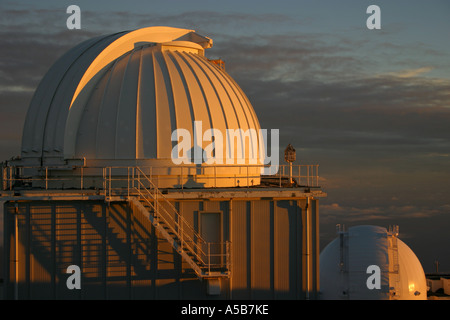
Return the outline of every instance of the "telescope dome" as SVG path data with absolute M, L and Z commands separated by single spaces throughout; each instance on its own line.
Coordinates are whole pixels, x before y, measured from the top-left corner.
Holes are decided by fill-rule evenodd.
M 414 252 L 401 240 L 397 238 L 398 232 L 389 231 L 384 227 L 365 225 L 349 228 L 348 232 L 339 232 L 339 236 L 327 245 L 320 254 L 320 285 L 321 299 L 330 300 L 427 300 L 426 278 L 421 264 Z M 379 275 L 379 287 L 373 286 L 374 277 Z M 378 267 L 379 274 L 375 274 L 374 266 Z
M 262 164 L 261 156 L 263 145 L 259 135 L 260 129 L 259 122 L 251 104 L 242 90 L 221 66 L 205 57 L 204 51 L 212 46 L 212 40 L 191 30 L 166 27 L 150 27 L 127 32 L 118 33 L 87 40 L 69 51 L 52 66 L 39 85 L 31 102 L 24 126 L 21 157 L 24 164 L 33 165 L 55 166 L 79 159 L 88 167 L 124 166 L 163 167 L 161 174 L 170 175 L 171 167 L 177 167 L 174 161 L 174 148 L 180 140 L 180 132 L 190 135 L 188 158 L 182 164 L 189 164 L 195 149 L 200 147 L 202 158 L 201 167 L 209 164 L 203 156 L 205 148 L 214 141 L 210 134 L 204 142 L 205 133 L 213 129 L 216 164 L 231 165 L 223 170 L 231 174 L 234 169 L 237 176 L 249 174 L 235 164 Z M 227 138 L 240 143 L 225 143 Z M 245 151 L 239 152 L 239 146 L 244 146 Z M 218 130 L 222 135 L 218 141 Z M 241 185 L 246 185 L 243 178 Z

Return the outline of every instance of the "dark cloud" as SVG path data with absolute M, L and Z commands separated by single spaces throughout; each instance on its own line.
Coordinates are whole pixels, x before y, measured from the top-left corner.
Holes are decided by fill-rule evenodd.
M 450 213 L 450 201 L 449 204 L 438 206 L 422 206 L 422 207 L 411 205 L 395 205 L 368 207 L 360 207 L 342 206 L 337 203 L 325 204 L 321 206 L 322 218 L 323 221 L 332 222 L 342 221 L 348 224 L 357 224 L 362 221 L 375 220 L 392 220 L 422 218 L 432 218 L 438 215 Z M 393 204 L 397 200 L 394 196 L 390 200 Z
M 228 35 L 231 30 L 237 31 L 237 36 L 247 33 L 249 31 L 261 32 L 262 30 L 267 31 L 279 28 L 286 25 L 293 26 L 298 26 L 308 22 L 296 20 L 289 16 L 284 14 L 269 13 L 261 14 L 250 14 L 236 11 L 232 12 L 198 11 L 193 10 L 177 14 L 168 14 L 164 15 L 156 14 L 120 12 L 108 12 L 107 15 L 112 27 L 114 23 L 119 22 L 138 28 L 145 26 L 160 25 L 168 25 L 183 28 L 192 28 L 199 32 L 205 31 L 209 34 L 223 31 L 225 27 Z M 91 17 L 96 17 L 93 19 L 98 19 L 98 13 L 93 13 Z
M 83 10 L 83 26 L 96 25 L 72 32 L 61 25 L 61 9 L 30 11 L 25 10 L 8 10 L 0 35 L 0 49 L 3 54 L 0 64 L 0 85 L 4 112 L 13 108 L 20 112 L 24 112 L 35 88 L 44 74 L 59 56 L 81 41 L 134 21 L 133 27 L 140 27 L 146 19 L 154 24 L 170 24 L 175 21 L 185 25 L 191 25 L 193 20 L 198 27 L 212 26 L 215 44 L 207 53 L 210 57 L 219 56 L 225 58 L 228 72 L 237 80 L 251 100 L 264 128 L 280 128 L 283 145 L 289 139 L 298 143 L 298 148 L 320 152 L 357 151 L 360 157 L 376 150 L 378 155 L 389 156 L 392 152 L 432 154 L 446 154 L 450 135 L 450 130 L 447 124 L 450 119 L 449 103 L 450 99 L 449 81 L 414 77 L 407 78 L 390 74 L 370 74 L 368 58 L 352 52 L 358 47 L 370 43 L 361 39 L 351 39 L 340 36 L 333 40 L 327 34 L 309 34 L 297 32 L 283 33 L 227 34 L 219 29 L 224 26 L 256 26 L 265 21 L 276 25 L 294 23 L 291 17 L 274 14 L 258 15 L 194 11 L 176 15 L 134 14 L 122 12 L 110 12 L 104 15 Z M 23 98 L 21 102 L 13 100 L 18 92 Z M 389 50 L 398 48 L 394 42 Z
M 408 166 L 413 159 L 419 167 L 421 162 L 429 164 L 432 159 L 442 160 L 450 151 L 450 110 L 449 81 L 435 81 L 423 79 L 404 79 L 388 77 L 355 79 L 338 82 L 320 82 L 303 79 L 295 82 L 247 80 L 241 83 L 253 103 L 263 128 L 280 128 L 282 144 L 293 143 L 299 148 L 307 149 L 311 155 L 315 153 L 318 158 L 326 157 L 325 162 L 330 165 L 329 157 L 342 157 L 349 163 L 361 163 L 368 167 L 368 160 L 374 165 L 384 160 L 383 166 L 404 166 L 406 156 Z
M 121 12 L 109 12 L 104 15 L 83 10 L 82 22 L 85 28 L 75 31 L 65 29 L 65 15 L 61 16 L 60 9 L 31 11 L 25 10 L 7 10 L 0 32 L 0 49 L 2 56 L 0 63 L 0 84 L 4 110 L 9 110 L 13 107 L 22 112 L 26 109 L 25 102 L 30 100 L 33 92 L 43 75 L 59 56 L 81 41 L 106 32 L 133 21 L 129 27 L 140 27 L 146 20 L 156 25 L 177 23 L 202 27 L 212 26 L 216 46 L 207 51 L 207 55 L 225 57 L 227 70 L 239 83 L 252 101 L 263 128 L 280 128 L 283 141 L 295 136 L 301 148 L 333 151 L 347 149 L 376 150 L 386 156 L 396 151 L 415 153 L 419 150 L 425 154 L 445 154 L 450 135 L 448 123 L 450 117 L 449 104 L 450 98 L 449 81 L 416 77 L 406 78 L 389 74 L 370 74 L 368 57 L 352 53 L 357 47 L 369 43 L 361 39 L 350 39 L 341 36 L 331 40 L 329 35 L 294 32 L 284 33 L 227 34 L 219 29 L 225 26 L 230 27 L 257 26 L 264 22 L 280 25 L 293 24 L 294 20 L 284 15 L 275 14 L 255 15 L 240 13 L 226 13 L 195 11 L 172 15 L 136 14 Z M 20 103 L 13 98 L 16 93 L 21 93 L 24 98 Z M 389 50 L 399 49 L 394 42 Z

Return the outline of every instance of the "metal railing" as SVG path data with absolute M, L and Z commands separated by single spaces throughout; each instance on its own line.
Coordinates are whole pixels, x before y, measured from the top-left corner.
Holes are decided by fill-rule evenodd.
M 137 167 L 129 166 L 87 167 L 17 166 L 6 165 L 1 167 L 1 190 L 11 190 L 18 188 L 62 189 L 67 188 L 83 190 L 95 188 L 105 190 L 115 188 L 129 188 L 133 179 L 130 170 L 139 168 L 148 175 L 151 180 L 155 181 L 156 185 L 162 185 L 168 181 L 174 182 L 173 188 L 182 190 L 193 185 L 195 186 L 197 181 L 202 181 L 196 185 L 206 184 L 213 188 L 222 186 L 224 181 L 230 187 L 250 187 L 261 185 L 276 187 L 296 186 L 309 187 L 319 187 L 319 165 L 279 165 L 276 173 L 272 175 L 264 175 L 259 172 L 262 168 L 270 166 L 254 165 L 215 165 L 194 167 L 190 166 L 167 166 Z
M 209 166 L 158 166 L 148 167 L 126 166 L 92 167 L 86 166 L 42 167 L 2 165 L 1 170 L 1 184 L 2 190 L 38 189 L 43 190 L 58 190 L 65 189 L 82 190 L 95 189 L 97 194 L 103 195 L 106 202 L 116 197 L 123 199 L 137 199 L 147 211 L 158 223 L 158 228 L 167 233 L 167 238 L 174 246 L 174 240 L 181 253 L 201 277 L 213 274 L 229 274 L 231 269 L 231 244 L 227 241 L 216 243 L 205 241 L 199 233 L 178 211 L 172 202 L 167 199 L 160 187 L 170 181 L 173 188 L 182 190 L 187 187 L 187 182 L 191 181 L 204 183 L 213 188 L 223 186 L 222 182 L 226 182 L 226 187 L 242 187 L 250 188 L 259 186 L 282 187 L 319 187 L 318 165 L 280 165 L 275 175 L 261 175 L 261 170 L 265 166 L 257 165 L 243 165 L 235 166 L 231 165 Z

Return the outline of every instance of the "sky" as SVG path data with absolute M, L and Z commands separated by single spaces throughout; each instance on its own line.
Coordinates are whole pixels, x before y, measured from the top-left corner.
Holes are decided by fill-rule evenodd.
M 0 0 L 0 161 L 19 155 L 23 125 L 27 109 L 35 89 L 46 72 L 56 59 L 78 43 L 96 36 L 151 26 L 167 26 L 191 29 L 214 40 L 214 46 L 205 53 L 208 58 L 222 58 L 226 63 L 226 69 L 248 96 L 264 129 L 280 128 L 280 148 L 290 143 L 297 149 L 297 164 L 320 164 L 320 183 L 327 197 L 320 200 L 320 238 L 321 249 L 336 237 L 336 224 L 343 224 L 347 227 L 366 224 L 383 226 L 398 225 L 401 239 L 416 253 L 426 273 L 435 271 L 434 261 L 439 260 L 439 271 L 450 273 L 450 21 L 450 1 L 387 1 L 269 0 L 251 1 L 166 1 L 131 0 L 125 1 L 50 1 Z M 81 10 L 81 29 L 69 30 L 66 25 L 68 5 L 77 4 Z M 371 15 L 365 12 L 372 4 L 379 5 L 382 29 L 367 29 L 366 22 Z

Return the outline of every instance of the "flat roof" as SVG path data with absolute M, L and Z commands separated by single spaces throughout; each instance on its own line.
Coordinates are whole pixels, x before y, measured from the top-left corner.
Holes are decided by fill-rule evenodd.
M 166 199 L 172 200 L 195 199 L 213 199 L 217 200 L 238 199 L 293 199 L 313 197 L 314 198 L 327 197 L 326 193 L 319 189 L 303 188 L 257 187 L 234 187 L 230 188 L 200 188 L 190 189 L 186 188 L 182 189 L 159 189 Z M 97 200 L 120 201 L 126 201 L 129 196 L 137 196 L 137 193 L 129 193 L 127 188 L 117 189 L 109 195 L 104 190 L 82 189 L 69 189 L 65 190 L 57 189 L 29 189 L 0 191 L 1 201 L 63 200 Z

